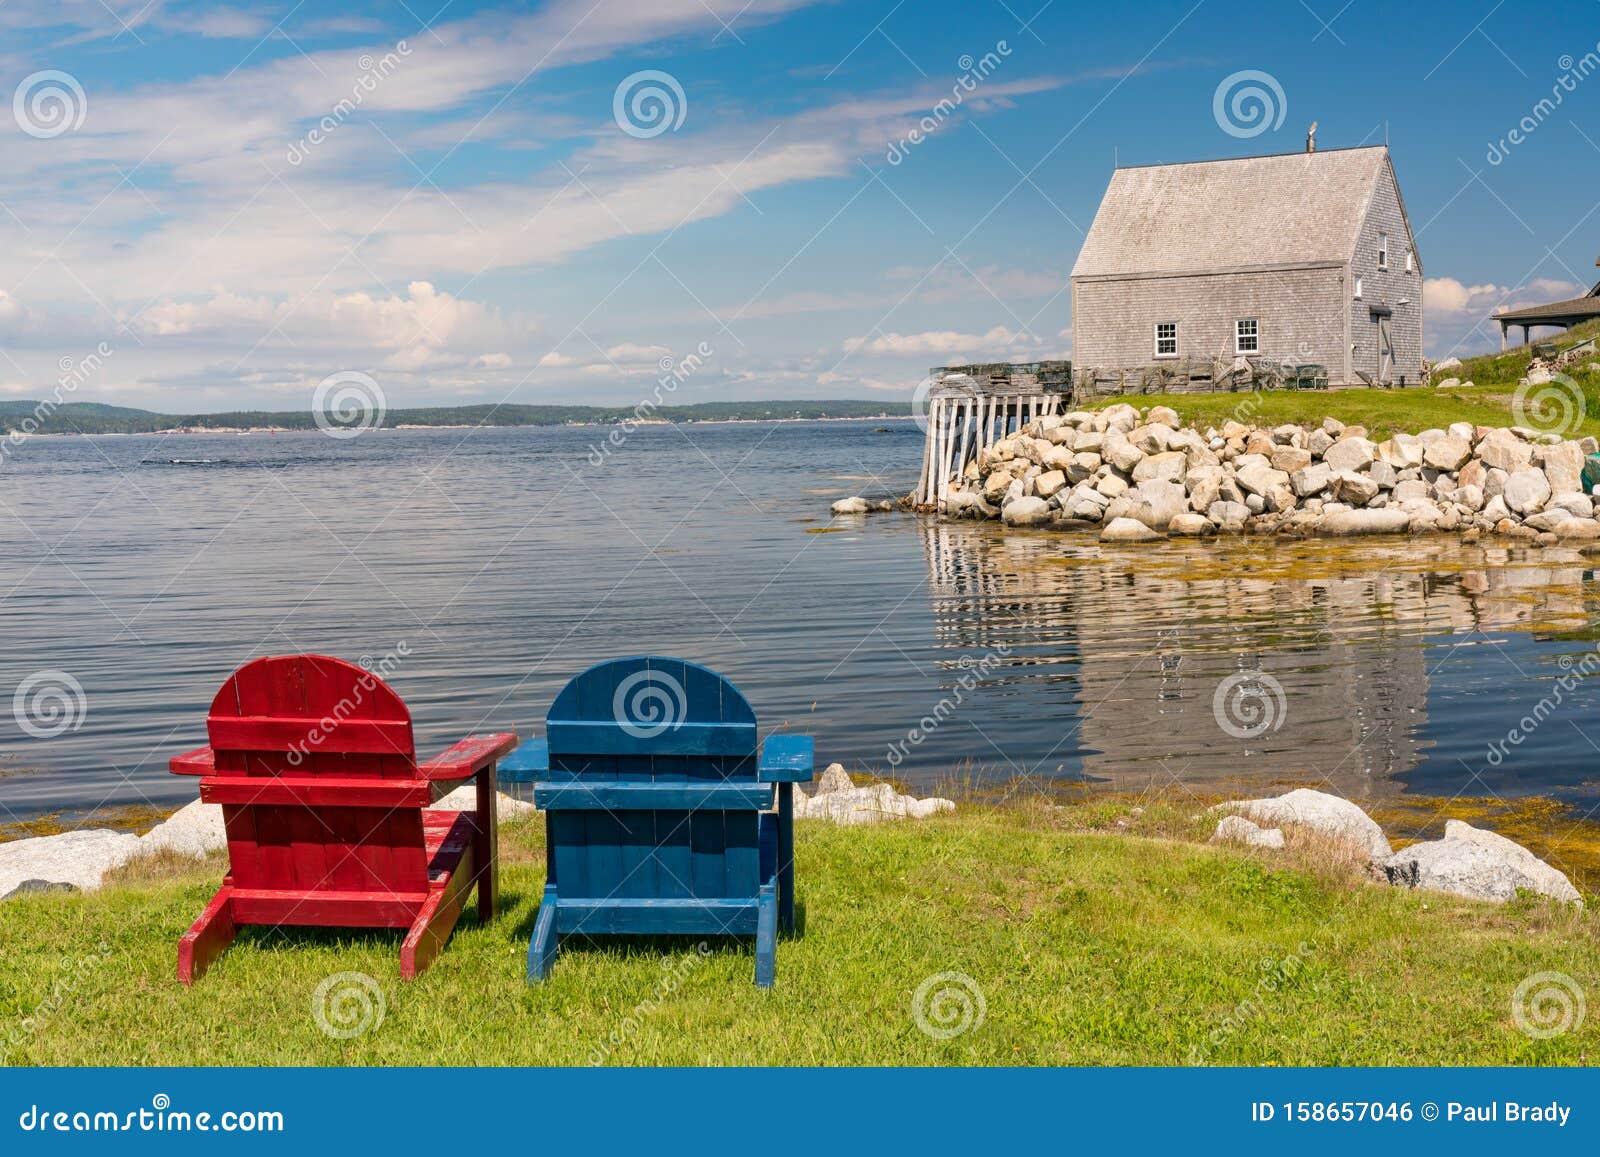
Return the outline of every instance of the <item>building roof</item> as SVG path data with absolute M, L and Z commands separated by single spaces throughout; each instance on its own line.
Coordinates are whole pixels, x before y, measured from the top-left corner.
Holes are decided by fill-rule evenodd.
M 1379 176 L 1390 165 L 1386 146 L 1365 147 L 1116 169 L 1073 269 L 1073 277 L 1200 272 L 1242 268 L 1302 265 L 1349 261 Z
M 1533 306 L 1492 314 L 1492 320 L 1520 323 L 1536 323 L 1547 318 L 1556 324 L 1564 324 L 1600 316 L 1600 284 L 1583 297 L 1543 305 Z

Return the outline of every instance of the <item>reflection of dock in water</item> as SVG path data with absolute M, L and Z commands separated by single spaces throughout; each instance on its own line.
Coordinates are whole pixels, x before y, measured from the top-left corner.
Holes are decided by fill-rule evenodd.
M 1357 800 L 1414 767 L 1423 756 L 1417 735 L 1427 719 L 1429 666 L 1445 653 L 1426 645 L 1430 637 L 1507 628 L 1572 630 L 1592 621 L 1581 568 L 1515 566 L 1506 551 L 1422 546 L 1408 539 L 1387 547 L 1361 544 L 1359 555 L 1322 544 L 1241 541 L 1102 552 L 1088 539 L 1006 533 L 961 524 L 931 524 L 924 529 L 936 646 L 969 661 L 1004 646 L 1004 657 L 984 672 L 989 687 L 978 703 L 1014 703 L 988 734 L 1000 743 L 1020 725 L 1052 729 L 1065 741 L 1032 773 L 1044 777 L 1077 772 L 1121 791 L 1184 784 L 1200 792 L 1238 784 L 1317 784 Z

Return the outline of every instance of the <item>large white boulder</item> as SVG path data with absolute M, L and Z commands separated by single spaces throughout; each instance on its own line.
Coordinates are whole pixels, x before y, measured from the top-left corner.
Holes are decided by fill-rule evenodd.
M 1044 499 L 1037 497 L 1019 497 L 1005 505 L 1002 514 L 1002 519 L 1007 525 L 1022 526 L 1032 526 L 1042 524 L 1049 519 L 1051 511 L 1050 504 Z
M 103 875 L 140 854 L 140 838 L 132 834 L 100 829 L 89 829 L 0 843 L 0 897 L 7 896 L 25 881 L 35 880 L 72 886 L 82 891 L 99 889 Z
M 477 807 L 476 784 L 470 781 L 441 798 L 430 806 L 435 809 L 459 811 L 475 811 Z M 496 808 L 497 821 L 502 823 L 510 819 L 532 813 L 537 810 L 532 803 L 519 800 L 500 791 L 497 795 Z
M 864 786 L 821 791 L 807 800 L 800 791 L 795 792 L 797 817 L 807 819 L 825 819 L 841 825 L 856 825 L 904 819 L 924 819 L 936 814 L 955 811 L 954 801 L 937 797 L 921 799 L 897 793 L 891 784 L 878 783 Z
M 1339 536 L 1385 533 L 1399 533 L 1405 531 L 1411 523 L 1411 516 L 1407 511 L 1390 506 L 1377 509 L 1366 508 L 1342 510 L 1324 515 L 1318 528 L 1323 534 Z
M 1259 824 L 1283 825 L 1297 824 L 1352 844 L 1377 861 L 1388 860 L 1392 850 L 1379 825 L 1358 806 L 1340 797 L 1311 789 L 1296 789 L 1278 797 L 1230 802 L 1218 805 L 1212 810 L 1243 815 Z
M 1377 448 L 1370 440 L 1360 436 L 1343 438 L 1329 446 L 1322 456 L 1324 460 L 1334 472 L 1345 471 L 1359 472 L 1375 460 Z
M 223 849 L 228 845 L 221 805 L 205 803 L 197 799 L 179 810 L 139 838 L 141 856 L 166 851 L 200 859 L 212 851 Z
M 1264 848 L 1281 849 L 1286 845 L 1282 830 L 1278 828 L 1264 829 L 1242 816 L 1226 815 L 1220 820 L 1210 842 L 1215 843 L 1229 842 Z
M 1100 541 L 1107 542 L 1148 542 L 1160 539 L 1162 535 L 1143 522 L 1129 517 L 1115 517 L 1110 520 L 1101 532 Z
M 1552 492 L 1551 486 L 1544 472 L 1536 467 L 1514 471 L 1506 480 L 1503 495 L 1508 508 L 1517 513 L 1525 515 L 1539 511 Z
M 1581 896 L 1565 874 L 1536 857 L 1532 852 L 1498 833 L 1474 827 L 1457 819 L 1446 823 L 1445 839 L 1410 846 L 1391 857 L 1385 866 L 1392 881 L 1402 885 L 1444 891 L 1474 898 L 1503 900 L 1512 898 L 1519 887 L 1565 903 L 1583 904 Z

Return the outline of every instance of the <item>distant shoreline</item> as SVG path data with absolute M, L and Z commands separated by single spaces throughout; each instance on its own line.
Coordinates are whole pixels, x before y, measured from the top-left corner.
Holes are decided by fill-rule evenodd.
M 656 425 L 744 422 L 759 423 L 810 421 L 890 421 L 911 418 L 909 403 L 876 399 L 775 400 L 771 402 L 703 402 L 690 404 L 621 407 L 586 405 L 528 404 L 483 404 L 429 407 L 385 407 L 379 398 L 372 405 L 331 412 L 245 410 L 176 414 L 82 402 L 51 403 L 23 401 L 0 402 L 0 436 L 14 439 L 49 434 L 266 434 L 327 429 L 342 433 L 370 429 L 451 429 L 539 427 L 636 427 Z
M 317 427 L 272 427 L 179 427 L 132 431 L 43 431 L 28 436 L 32 438 L 86 438 L 185 435 L 240 435 L 315 434 L 324 433 Z M 906 422 L 916 420 L 910 415 L 866 415 L 862 416 L 761 418 L 706 418 L 681 421 L 651 420 L 631 421 L 635 427 L 650 427 L 722 425 L 790 424 L 857 422 Z M 623 421 L 589 421 L 585 422 L 500 424 L 492 423 L 426 424 L 408 423 L 373 427 L 363 432 L 409 432 L 433 430 L 602 429 L 620 425 Z

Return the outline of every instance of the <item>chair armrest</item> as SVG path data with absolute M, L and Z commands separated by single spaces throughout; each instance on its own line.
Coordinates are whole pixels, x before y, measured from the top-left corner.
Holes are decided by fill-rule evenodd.
M 532 783 L 542 779 L 549 769 L 549 759 L 548 740 L 544 738 L 529 738 L 521 743 L 500 765 L 498 773 L 502 783 Z
M 495 762 L 517 745 L 517 736 L 513 733 L 501 733 L 483 736 L 470 736 L 458 742 L 444 752 L 419 766 L 418 771 L 422 778 L 430 780 L 446 780 L 466 778 Z
M 175 774 L 206 776 L 215 772 L 214 752 L 210 746 L 204 746 L 169 759 L 169 770 Z
M 809 736 L 783 734 L 770 736 L 763 742 L 757 772 L 757 781 L 775 783 L 804 783 L 812 780 L 814 769 L 814 739 Z

